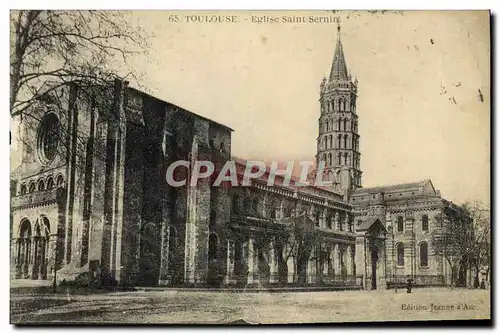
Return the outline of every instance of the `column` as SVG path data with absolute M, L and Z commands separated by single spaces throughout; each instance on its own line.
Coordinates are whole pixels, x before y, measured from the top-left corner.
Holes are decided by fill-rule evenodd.
M 330 245 L 328 249 L 328 257 L 329 261 L 328 262 L 328 279 L 329 283 L 333 283 L 334 279 L 334 256 L 334 250 L 332 246 Z
M 307 272 L 307 283 L 311 284 L 315 284 L 316 282 L 316 261 L 317 261 L 316 257 L 317 247 L 313 247 L 312 251 L 310 253 L 308 261 Z
M 352 265 L 352 247 L 349 245 L 347 246 L 346 257 L 347 275 L 350 276 L 353 274 Z
M 274 283 L 278 282 L 278 266 L 275 247 L 275 242 L 274 237 L 273 237 L 269 245 L 269 256 L 270 274 L 269 283 Z
M 226 273 L 224 281 L 225 284 L 235 284 L 236 280 L 234 276 L 234 271 L 235 265 L 234 261 L 235 247 L 235 242 L 232 240 L 228 240 L 227 243 L 227 247 L 226 268 Z
M 44 237 L 40 237 L 39 241 L 38 250 L 38 278 L 41 279 L 45 279 L 46 263 L 46 245 L 48 240 Z
M 30 279 L 35 279 L 33 270 L 35 266 L 36 258 L 37 246 L 36 237 L 31 237 L 30 240 L 29 248 L 30 252 L 28 252 L 29 259 L 28 262 L 28 275 Z
M 21 245 L 22 239 L 20 238 L 14 238 L 12 239 L 11 240 L 11 271 L 10 273 L 11 279 L 18 278 L 20 277 L 21 267 L 22 263 L 21 262 Z
M 377 289 L 386 289 L 386 258 L 385 245 L 385 241 L 383 246 L 379 248 L 379 258 L 377 272 L 379 277 L 377 277 Z
M 356 239 L 355 252 L 356 274 L 357 276 L 362 275 L 362 279 L 358 281 L 358 277 L 356 280 L 357 285 L 361 285 L 365 290 L 367 287 L 367 267 L 365 243 L 366 237 L 364 236 L 364 232 L 357 232 Z
M 334 249 L 334 263 L 335 279 L 339 278 L 341 275 L 341 267 L 340 258 L 339 245 L 336 243 L 335 242 Z
M 28 254 L 27 256 L 28 248 L 29 238 L 21 238 L 20 241 L 19 247 L 21 248 L 19 254 L 19 259 L 18 257 L 19 265 L 18 263 L 19 269 L 19 278 L 24 279 L 28 271 Z
M 247 255 L 247 263 L 248 267 L 247 274 L 247 284 L 252 284 L 256 283 L 254 279 L 255 267 L 255 247 L 253 238 L 249 237 L 247 247 L 248 248 Z
M 285 247 L 283 247 L 283 256 L 285 260 L 286 258 L 287 264 L 288 273 L 287 282 L 290 283 L 295 283 L 296 279 L 295 266 L 295 258 L 294 254 L 289 254 L 290 250 L 289 249 L 289 245 L 285 245 Z
M 48 239 L 47 256 L 46 254 L 47 262 L 46 268 L 47 274 L 47 279 L 53 279 L 54 269 L 57 265 L 56 261 L 57 261 L 56 257 L 57 253 L 58 234 L 52 234 L 54 235 L 49 235 Z
M 159 278 L 158 285 L 162 286 L 166 286 L 172 283 L 172 280 L 169 274 L 169 261 L 170 255 L 169 257 L 170 243 L 170 227 L 167 220 L 164 218 L 162 221 L 160 234 L 161 233 L 160 240 L 161 238 L 160 253 L 160 265 Z

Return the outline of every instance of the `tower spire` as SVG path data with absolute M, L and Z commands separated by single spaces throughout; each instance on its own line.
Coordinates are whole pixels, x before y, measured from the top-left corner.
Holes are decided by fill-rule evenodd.
M 329 78 L 329 81 L 338 80 L 348 80 L 348 73 L 341 40 L 341 27 L 339 22 L 337 28 L 337 42 L 334 55 L 333 61 Z

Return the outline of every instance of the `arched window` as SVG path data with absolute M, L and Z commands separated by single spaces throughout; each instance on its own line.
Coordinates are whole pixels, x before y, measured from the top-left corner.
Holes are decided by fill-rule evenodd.
M 327 154 L 324 154 L 323 159 L 323 161 L 325 162 L 325 166 L 326 165 L 328 161 L 327 158 Z
M 340 133 L 337 137 L 337 148 L 342 148 L 341 142 L 342 143 L 341 137 Z
M 396 247 L 397 251 L 397 265 L 400 266 L 404 266 L 404 246 L 402 243 L 398 243 Z
M 429 229 L 428 217 L 427 215 L 423 215 L 422 218 L 422 231 L 428 231 Z
M 62 175 L 58 175 L 60 176 L 57 176 L 56 183 L 56 187 L 63 187 L 64 181 L 64 179 Z
M 52 113 L 49 113 L 43 117 L 41 121 L 38 137 L 38 147 L 40 154 L 41 158 L 44 159 L 44 162 L 49 162 L 55 157 L 57 148 L 58 147 L 59 121 L 56 115 Z
M 324 137 L 323 138 L 323 149 L 327 149 L 328 148 L 327 145 L 327 136 L 326 136 Z
M 348 165 L 349 167 L 350 163 L 349 154 L 347 153 L 345 153 L 345 165 Z
M 423 242 L 419 245 L 420 261 L 420 266 L 423 267 L 427 267 L 428 265 L 428 244 L 427 242 Z
M 219 239 L 215 233 L 211 233 L 209 237 L 208 238 L 208 258 L 209 260 L 213 260 L 217 258 L 217 249 L 219 245 Z
M 225 152 L 225 148 L 223 143 L 220 143 L 219 151 L 220 153 L 224 153 Z
M 21 185 L 20 194 L 23 195 L 27 193 L 27 188 L 25 184 L 23 184 Z
M 346 131 L 347 131 L 347 119 L 344 119 L 343 122 L 343 130 Z
M 347 135 L 344 135 L 343 142 L 343 146 L 344 148 L 348 148 L 347 145 L 347 137 L 348 139 Z
M 232 211 L 236 213 L 240 212 L 239 211 L 239 197 L 238 195 L 234 195 L 232 199 Z
M 333 147 L 333 137 L 331 134 L 329 137 L 329 146 L 331 150 Z
M 332 166 L 333 162 L 332 159 L 332 155 L 330 152 L 328 155 L 328 166 Z
M 258 213 L 258 205 L 259 207 L 258 199 L 256 198 L 254 198 L 252 202 L 252 211 L 253 209 L 254 213 Z
M 276 203 L 273 201 L 270 206 L 270 218 L 272 219 L 276 219 L 276 213 L 277 209 L 276 207 Z
M 403 218 L 402 216 L 398 216 L 397 221 L 397 228 L 398 232 L 403 232 L 404 230 L 404 223 Z
M 43 180 L 39 180 L 38 183 L 37 190 L 40 191 L 44 191 L 45 189 L 45 184 Z
M 339 118 L 337 122 L 337 131 L 340 131 L 341 129 L 341 124 L 342 120 Z
M 217 219 L 217 212 L 213 207 L 210 212 L 209 223 L 209 227 L 211 228 L 215 226 Z
M 141 244 L 142 246 L 142 251 L 147 254 L 154 252 L 155 246 L 156 241 L 157 243 L 157 229 L 154 224 L 150 223 L 147 223 L 143 228 Z
M 35 182 L 32 181 L 29 186 L 29 188 L 28 192 L 31 193 L 35 192 L 36 187 Z
M 340 99 L 339 100 L 340 111 L 344 111 L 344 101 Z
M 47 181 L 46 189 L 49 190 L 53 189 L 54 187 L 54 182 L 53 177 L 49 177 Z

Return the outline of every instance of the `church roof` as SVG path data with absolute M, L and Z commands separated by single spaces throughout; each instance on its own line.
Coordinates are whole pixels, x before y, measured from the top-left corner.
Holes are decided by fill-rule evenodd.
M 356 229 L 358 231 L 366 231 L 370 229 L 374 224 L 379 224 L 382 228 L 383 230 L 387 232 L 387 231 L 384 225 L 378 217 L 370 217 L 363 221 Z
M 338 28 L 338 36 L 333 61 L 329 78 L 329 81 L 338 80 L 348 80 L 348 72 L 346 62 L 344 55 L 343 48 L 340 36 L 340 25 Z
M 365 188 L 359 188 L 355 190 L 355 194 L 363 193 L 386 192 L 406 190 L 413 189 L 417 189 L 420 187 L 431 187 L 430 191 L 435 189 L 434 188 L 430 179 L 426 179 L 421 181 L 415 182 L 406 183 L 391 185 L 387 185 Z

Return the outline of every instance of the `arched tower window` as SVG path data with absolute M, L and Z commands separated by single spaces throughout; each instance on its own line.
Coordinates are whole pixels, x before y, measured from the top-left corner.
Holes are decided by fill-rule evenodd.
M 423 267 L 427 267 L 428 265 L 428 243 L 426 242 L 422 242 L 419 246 L 420 262 L 420 266 Z
M 338 154 L 338 165 L 341 165 L 342 154 L 340 151 Z
M 348 153 L 344 153 L 344 164 L 347 165 L 348 165 Z
M 32 181 L 29 186 L 29 188 L 28 192 L 31 193 L 35 192 L 36 186 L 34 181 Z
M 429 230 L 429 226 L 428 217 L 427 215 L 423 215 L 422 218 L 422 231 L 427 231 Z
M 402 216 L 398 216 L 397 221 L 397 228 L 398 232 L 403 232 L 404 230 L 404 221 Z
M 23 184 L 21 185 L 20 194 L 23 195 L 27 193 L 27 188 L 25 184 Z
M 343 122 L 343 130 L 346 131 L 347 131 L 347 119 L 344 119 Z
M 342 99 L 339 99 L 339 101 L 340 111 L 344 111 L 344 104 Z
M 342 120 L 340 117 L 337 122 L 337 131 L 340 131 L 341 129 L 341 124 Z
M 328 161 L 327 158 L 327 154 L 324 154 L 323 159 L 323 160 L 325 163 L 326 165 Z
M 404 266 L 404 246 L 402 243 L 398 243 L 396 247 L 397 251 L 397 265 L 400 266 Z
M 343 143 L 343 147 L 346 148 L 347 148 L 347 140 L 348 136 L 346 135 L 344 135 L 343 141 L 344 139 Z
M 337 148 L 342 148 L 341 141 L 341 137 L 340 133 L 337 137 Z
M 330 152 L 328 155 L 328 166 L 332 166 L 332 155 Z
M 329 147 L 332 148 L 333 148 L 333 137 L 331 134 L 329 137 Z
M 326 136 L 324 137 L 323 138 L 323 146 L 322 144 L 323 149 L 327 149 L 328 148 L 327 145 L 327 136 Z

